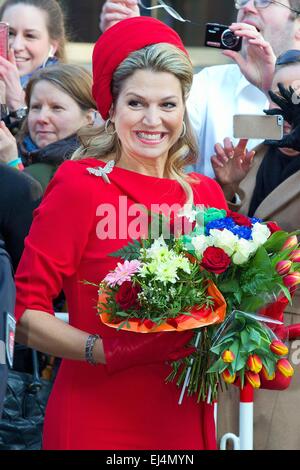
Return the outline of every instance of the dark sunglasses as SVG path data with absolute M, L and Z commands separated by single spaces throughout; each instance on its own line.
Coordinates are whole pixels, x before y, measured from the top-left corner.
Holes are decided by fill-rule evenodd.
M 279 55 L 276 61 L 276 66 L 281 65 L 286 65 L 299 62 L 300 64 L 300 50 L 295 49 L 291 49 Z

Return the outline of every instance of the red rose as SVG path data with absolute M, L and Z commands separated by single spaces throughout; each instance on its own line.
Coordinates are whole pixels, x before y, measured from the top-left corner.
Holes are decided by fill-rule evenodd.
M 217 274 L 223 273 L 227 268 L 230 265 L 231 261 L 230 257 L 227 255 L 223 249 L 215 247 L 208 247 L 204 252 L 201 264 L 202 267 L 208 271 Z
M 252 225 L 252 224 L 249 218 L 246 216 L 242 214 L 232 211 L 227 211 L 227 216 L 232 218 L 234 222 L 238 225 L 242 226 L 251 227 Z
M 269 229 L 271 233 L 271 234 L 278 231 L 282 231 L 282 228 L 276 223 L 272 221 L 268 222 L 267 221 L 267 226 Z
M 120 287 L 117 293 L 116 294 L 116 303 L 120 306 L 122 310 L 127 310 L 132 307 L 138 308 L 140 307 L 138 301 L 137 295 L 141 291 L 141 287 L 138 285 L 134 285 L 129 281 L 125 281 Z

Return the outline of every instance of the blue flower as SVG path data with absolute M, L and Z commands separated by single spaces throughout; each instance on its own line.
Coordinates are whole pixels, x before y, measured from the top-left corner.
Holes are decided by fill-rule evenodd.
M 249 227 L 238 225 L 237 225 L 231 217 L 227 217 L 225 218 L 212 221 L 206 225 L 206 234 L 208 235 L 210 234 L 210 230 L 215 229 L 222 230 L 226 229 L 233 233 L 235 235 L 239 237 L 247 240 L 251 240 L 252 238 L 252 229 Z M 256 222 L 259 219 L 255 219 Z
M 236 235 L 240 238 L 246 239 L 247 240 L 251 240 L 252 238 L 252 231 L 250 227 L 248 227 L 236 225 L 231 231 L 234 235 Z
M 206 231 L 209 236 L 209 234 L 211 229 L 216 229 L 220 230 L 227 229 L 231 231 L 231 229 L 235 227 L 235 224 L 232 218 L 228 217 L 225 217 L 225 218 L 214 220 L 210 222 L 206 225 Z
M 250 218 L 250 220 L 253 226 L 255 223 L 262 223 L 262 219 L 253 217 L 254 218 Z

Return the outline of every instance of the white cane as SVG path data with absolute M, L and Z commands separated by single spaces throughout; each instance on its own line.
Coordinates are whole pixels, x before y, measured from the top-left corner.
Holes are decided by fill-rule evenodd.
M 253 413 L 254 391 L 253 387 L 249 384 L 245 384 L 243 389 L 240 390 L 239 420 L 239 436 L 232 433 L 227 433 L 222 436 L 220 443 L 220 450 L 227 450 L 227 441 L 232 441 L 233 445 L 233 450 L 253 450 Z

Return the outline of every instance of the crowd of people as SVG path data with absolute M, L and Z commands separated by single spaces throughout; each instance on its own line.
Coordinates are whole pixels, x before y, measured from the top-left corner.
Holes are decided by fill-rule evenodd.
M 0 79 L 2 100 L 8 111 L 0 125 L 0 236 L 15 271 L 16 297 L 16 341 L 45 354 L 62 358 L 47 407 L 43 436 L 43 448 L 48 450 L 85 449 L 217 449 L 217 439 L 227 431 L 238 432 L 238 387 L 231 387 L 219 394 L 218 433 L 216 437 L 213 406 L 187 397 L 179 407 L 177 384 L 165 384 L 169 358 L 186 356 L 191 334 L 186 332 L 140 335 L 112 329 L 101 323 L 95 314 L 96 285 L 117 263 L 110 255 L 130 240 L 130 236 L 98 237 L 99 206 L 113 205 L 118 221 L 123 209 L 120 201 L 126 196 L 129 214 L 131 205 L 142 204 L 149 210 L 152 204 L 201 204 L 221 209 L 229 208 L 249 216 L 274 221 L 287 232 L 300 229 L 299 201 L 300 197 L 300 103 L 297 95 L 300 81 L 300 0 L 267 1 L 236 0 L 237 20 L 229 28 L 244 41 L 241 52 L 223 51 L 233 64 L 205 68 L 195 75 L 188 53 L 179 36 L 172 28 L 153 18 L 141 16 L 137 0 L 106 0 L 100 16 L 101 35 L 94 48 L 92 61 L 93 75 L 78 65 L 66 64 L 65 49 L 66 37 L 63 13 L 56 0 L 6 0 L 0 9 L 0 18 L 10 26 L 8 60 L 0 56 Z M 286 391 L 262 390 L 256 396 L 254 423 L 254 449 L 300 449 L 300 421 L 296 415 L 299 405 L 300 371 L 296 364 L 293 382 Z M 277 141 L 234 140 L 232 133 L 233 114 L 262 114 L 264 110 L 268 114 L 280 113 L 285 120 L 283 140 Z M 297 295 L 279 316 L 286 326 L 297 324 L 300 313 L 300 301 Z M 66 323 L 55 317 L 55 303 L 63 291 L 70 320 Z

